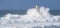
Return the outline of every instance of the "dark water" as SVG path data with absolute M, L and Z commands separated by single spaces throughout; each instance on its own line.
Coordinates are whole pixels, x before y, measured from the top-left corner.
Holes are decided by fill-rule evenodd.
M 60 26 L 56 26 L 52 25 L 50 26 L 45 26 L 43 27 L 37 26 L 31 28 L 60 28 Z
M 60 10 L 50 10 L 50 14 L 53 15 L 60 15 Z
M 26 14 L 26 11 L 28 10 L 0 10 L 0 17 L 8 13 L 14 14 L 18 14 L 22 15 Z M 49 11 L 51 15 L 60 15 L 60 10 L 51 10 Z
M 8 13 L 13 14 L 17 14 L 24 15 L 25 14 L 27 10 L 0 10 L 0 17 L 7 14 Z

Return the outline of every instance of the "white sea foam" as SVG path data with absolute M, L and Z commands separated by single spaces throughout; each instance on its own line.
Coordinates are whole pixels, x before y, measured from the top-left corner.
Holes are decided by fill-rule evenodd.
M 28 9 L 25 15 L 21 15 L 13 14 L 9 14 L 9 13 L 5 15 L 2 17 L 1 18 L 0 23 L 3 24 L 7 24 L 10 20 L 11 22 L 9 23 L 13 23 L 12 24 L 16 22 L 17 20 L 19 24 L 20 23 L 28 23 L 26 22 L 31 23 L 35 23 L 48 22 L 60 22 L 59 19 L 60 21 L 60 16 L 56 16 L 50 15 L 49 10 L 51 9 L 43 7 L 38 7 L 40 8 L 34 8 Z

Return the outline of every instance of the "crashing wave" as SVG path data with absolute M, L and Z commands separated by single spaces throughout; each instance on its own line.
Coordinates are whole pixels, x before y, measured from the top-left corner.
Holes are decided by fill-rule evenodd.
M 23 23 L 21 24 L 26 23 L 35 23 L 48 22 L 60 22 L 59 19 L 60 21 L 60 16 L 56 16 L 50 15 L 49 10 L 49 8 L 41 7 L 36 6 L 35 8 L 28 9 L 26 13 L 26 15 L 21 15 L 13 14 L 9 14 L 9 13 L 0 18 L 1 20 L 0 19 L 0 24 L 10 24 L 8 23 L 13 24 L 18 24 L 16 23 L 20 24 Z

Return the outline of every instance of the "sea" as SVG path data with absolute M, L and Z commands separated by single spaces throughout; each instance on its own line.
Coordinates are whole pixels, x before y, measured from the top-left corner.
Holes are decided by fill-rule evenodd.
M 22 15 L 26 14 L 26 11 L 28 10 L 0 10 L 0 17 L 5 15 L 9 13 L 13 14 L 17 14 Z M 48 12 L 52 15 L 60 15 L 60 10 L 51 10 Z
M 26 14 L 27 10 L 0 10 L 0 17 L 2 17 L 7 14 L 9 13 L 12 14 L 24 15 Z M 55 15 L 60 15 L 60 10 L 51 10 L 48 12 L 52 15 L 57 16 Z M 45 26 L 44 28 L 60 28 L 60 26 L 56 26 L 53 25 L 49 26 Z M 43 27 L 37 26 L 33 27 L 31 28 L 41 28 Z M 1 25 L 0 27 L 2 28 Z M 17 28 L 18 28 L 18 27 L 17 26 Z

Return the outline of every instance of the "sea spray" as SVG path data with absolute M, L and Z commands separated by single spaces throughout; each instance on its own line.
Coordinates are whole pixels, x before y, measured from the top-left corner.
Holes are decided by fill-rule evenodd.
M 53 23 L 53 19 L 57 19 L 55 18 L 59 19 L 55 16 L 50 15 L 49 10 L 49 8 L 41 7 L 40 8 L 36 10 L 36 8 L 34 8 L 28 9 L 26 15 L 21 15 L 13 14 L 9 14 L 9 13 L 5 15 L 2 17 L 1 16 L 1 20 L 5 20 L 16 19 L 23 20 L 25 22 L 29 22 L 27 21 L 35 22 L 33 20 L 37 21 L 38 23 L 38 21 L 41 22 L 46 22 L 47 20 L 50 21 L 52 20 Z M 38 10 L 40 11 L 37 11 Z
M 1 19 L 0 22 L 1 25 L 13 24 L 17 25 L 15 24 L 27 24 L 25 23 L 29 24 L 38 23 L 44 23 L 49 22 L 47 23 L 54 22 L 60 22 L 59 19 L 60 21 L 60 16 L 56 16 L 50 15 L 49 11 L 50 9 L 49 8 L 41 7 L 38 8 L 38 5 L 36 8 L 32 8 L 27 10 L 26 14 L 24 15 L 12 14 L 9 13 L 1 17 L 0 18 Z M 26 28 L 29 26 L 25 26 L 23 28 L 27 27 Z M 49 25 L 47 24 L 46 24 L 47 26 Z M 36 25 L 37 25 L 38 24 L 36 24 Z M 32 27 L 32 26 L 31 25 L 31 27 Z

